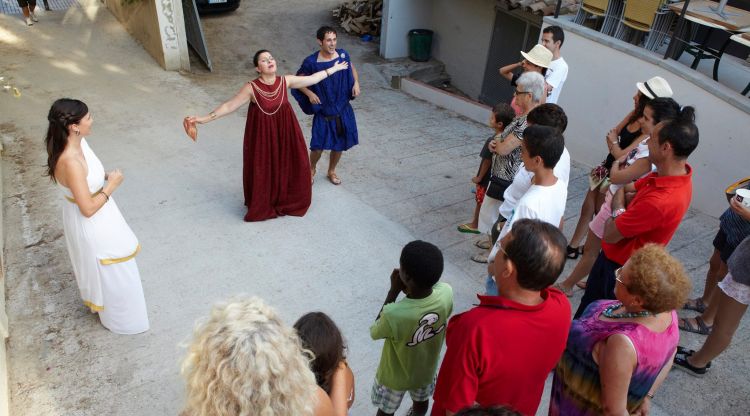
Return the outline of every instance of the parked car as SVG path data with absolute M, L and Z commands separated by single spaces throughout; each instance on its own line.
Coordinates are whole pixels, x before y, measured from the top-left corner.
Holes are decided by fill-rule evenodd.
M 236 10 L 240 4 L 240 0 L 196 0 L 196 4 L 199 14 L 205 14 L 223 12 L 228 12 Z

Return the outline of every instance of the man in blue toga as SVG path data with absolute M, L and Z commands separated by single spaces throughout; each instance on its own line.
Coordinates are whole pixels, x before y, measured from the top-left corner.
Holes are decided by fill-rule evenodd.
M 316 85 L 296 90 L 292 90 L 292 94 L 299 104 L 304 113 L 314 115 L 310 148 L 310 163 L 313 180 L 316 172 L 316 166 L 324 150 L 331 150 L 327 176 L 331 183 L 338 186 L 341 182 L 335 170 L 343 152 L 358 144 L 358 134 L 354 112 L 349 102 L 360 94 L 358 75 L 350 59 L 349 53 L 342 49 L 336 49 L 337 33 L 332 27 L 324 26 L 318 29 L 316 36 L 321 49 L 306 57 L 296 75 L 308 75 L 331 68 L 335 62 L 344 61 L 349 62 L 349 69 L 334 73 Z

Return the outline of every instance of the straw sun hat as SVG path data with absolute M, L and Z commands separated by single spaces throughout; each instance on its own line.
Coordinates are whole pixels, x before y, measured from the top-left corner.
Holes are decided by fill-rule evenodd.
M 545 68 L 549 68 L 553 56 L 552 52 L 542 45 L 537 43 L 528 53 L 522 51 L 520 52 L 523 57 L 529 62 L 535 65 Z
M 658 98 L 670 98 L 673 94 L 672 90 L 666 80 L 658 76 L 656 76 L 643 83 L 639 82 L 636 85 L 640 92 L 647 97 L 651 99 Z

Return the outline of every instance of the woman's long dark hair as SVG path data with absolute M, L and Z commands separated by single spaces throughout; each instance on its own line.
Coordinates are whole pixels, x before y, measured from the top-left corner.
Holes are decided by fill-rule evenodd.
M 633 111 L 629 119 L 627 124 L 631 124 L 639 119 L 643 116 L 643 112 L 645 107 L 652 99 L 646 96 L 639 91 L 638 94 L 638 102 Z
M 329 395 L 331 391 L 332 378 L 339 365 L 345 358 L 345 346 L 343 338 L 339 329 L 329 316 L 322 312 L 310 312 L 301 317 L 294 325 L 304 347 L 312 352 L 315 357 L 311 364 L 311 369 L 315 375 L 317 384 Z
M 49 124 L 45 140 L 48 154 L 48 169 L 47 174 L 55 182 L 55 170 L 57 162 L 61 154 L 67 145 L 68 139 L 68 127 L 72 124 L 78 124 L 81 120 L 89 111 L 85 103 L 79 100 L 64 98 L 55 101 L 51 107 L 48 114 L 48 120 Z

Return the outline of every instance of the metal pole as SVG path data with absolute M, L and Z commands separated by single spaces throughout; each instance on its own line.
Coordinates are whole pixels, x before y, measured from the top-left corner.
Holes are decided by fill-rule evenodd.
M 663 59 L 673 58 L 675 50 L 677 46 L 677 36 L 682 34 L 684 30 L 685 22 L 684 17 L 687 11 L 690 1 L 691 0 L 686 0 L 679 16 L 677 25 L 672 37 L 669 45 Z
M 555 20 L 556 19 L 558 18 L 559 14 L 561 8 L 562 0 L 558 0 L 556 6 L 554 16 Z

